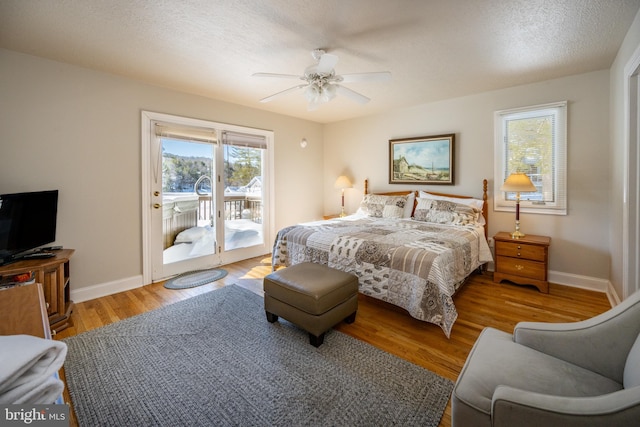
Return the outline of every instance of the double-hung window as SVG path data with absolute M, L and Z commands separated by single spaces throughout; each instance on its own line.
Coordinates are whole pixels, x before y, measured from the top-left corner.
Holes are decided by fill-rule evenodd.
M 495 130 L 495 149 L 496 159 L 494 177 L 494 210 L 503 211 L 515 210 L 516 193 L 500 191 L 501 186 L 511 173 L 520 172 L 527 174 L 536 188 L 536 192 L 521 193 L 520 209 L 525 212 L 567 215 L 566 163 L 566 137 L 567 103 L 564 101 L 555 103 L 522 108 L 497 111 L 494 116 Z

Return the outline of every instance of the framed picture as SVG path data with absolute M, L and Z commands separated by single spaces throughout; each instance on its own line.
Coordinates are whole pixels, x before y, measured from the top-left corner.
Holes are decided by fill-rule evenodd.
M 454 154 L 455 134 L 445 134 L 441 135 L 389 140 L 389 156 L 390 184 L 435 184 L 454 185 Z

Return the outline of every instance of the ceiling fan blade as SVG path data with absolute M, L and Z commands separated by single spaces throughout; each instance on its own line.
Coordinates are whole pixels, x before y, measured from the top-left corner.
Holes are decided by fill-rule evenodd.
M 391 72 L 367 72 L 365 73 L 361 73 L 343 74 L 336 77 L 342 77 L 341 82 L 383 82 L 391 80 Z
M 335 55 L 324 53 L 320 58 L 319 62 L 316 69 L 317 74 L 330 74 L 333 70 L 338 61 L 338 57 Z
M 307 86 L 307 84 L 302 84 L 284 90 L 264 98 L 259 101 L 262 103 L 264 103 L 272 101 L 274 99 L 289 93 L 303 88 Z
M 360 104 L 365 104 L 369 102 L 370 98 L 360 94 L 346 87 L 340 85 L 334 84 L 337 94 L 347 97 Z
M 264 77 L 285 78 L 289 78 L 302 79 L 302 77 L 298 75 L 287 74 L 269 73 L 255 73 L 251 75 L 254 77 Z

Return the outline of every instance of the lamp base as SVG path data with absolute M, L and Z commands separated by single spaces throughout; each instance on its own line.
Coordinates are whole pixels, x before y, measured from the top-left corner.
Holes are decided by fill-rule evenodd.
M 518 230 L 517 230 L 512 233 L 511 234 L 512 238 L 515 239 L 519 239 L 526 236 L 526 235 Z
M 515 224 L 515 230 L 511 235 L 513 239 L 518 239 L 526 236 L 525 235 L 525 234 L 520 231 L 520 223 L 519 218 L 517 218 Z
M 340 214 L 339 215 L 340 218 L 347 216 L 347 215 L 344 210 L 344 206 L 343 206 Z

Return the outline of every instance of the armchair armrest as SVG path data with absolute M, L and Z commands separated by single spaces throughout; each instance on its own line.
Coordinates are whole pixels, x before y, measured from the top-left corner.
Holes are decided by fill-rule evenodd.
M 494 427 L 506 426 L 533 427 L 543 425 L 547 427 L 560 426 L 564 427 L 577 426 L 602 427 L 635 425 L 640 417 L 640 387 L 631 388 L 600 396 L 590 397 L 566 397 L 547 395 L 530 392 L 507 386 L 498 386 L 493 396 L 492 403 L 492 419 Z
M 514 341 L 518 343 L 598 373 L 616 381 L 622 384 L 625 364 L 629 352 L 640 332 L 640 292 L 637 292 L 617 306 L 602 314 L 587 320 L 573 323 L 555 323 L 522 322 L 516 325 L 514 332 Z

